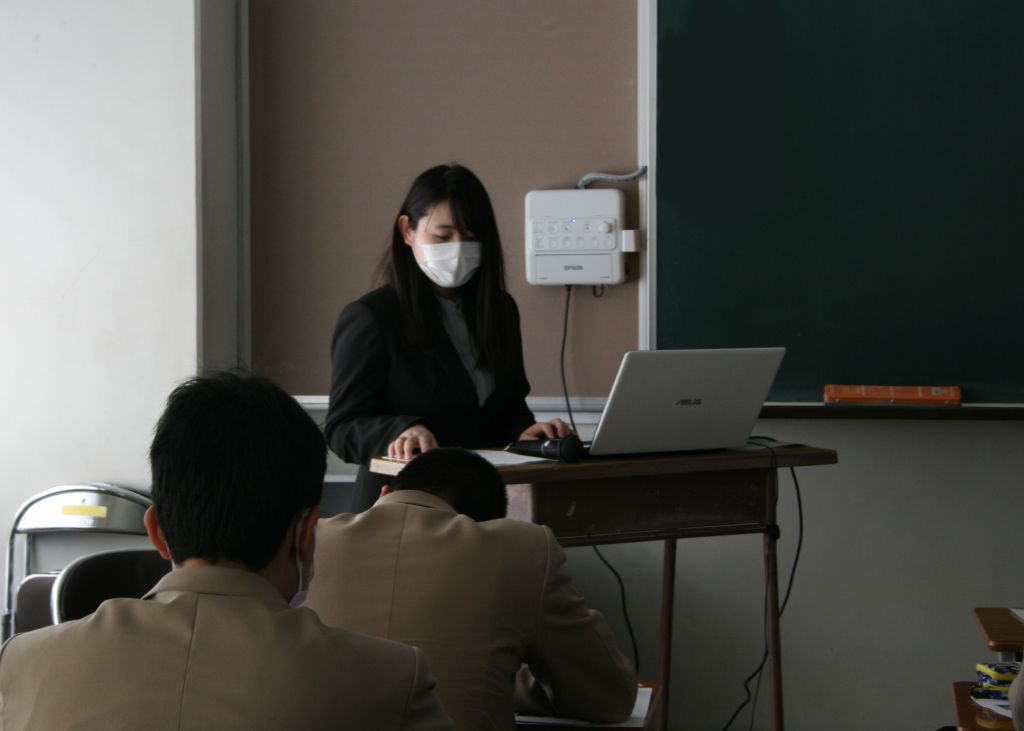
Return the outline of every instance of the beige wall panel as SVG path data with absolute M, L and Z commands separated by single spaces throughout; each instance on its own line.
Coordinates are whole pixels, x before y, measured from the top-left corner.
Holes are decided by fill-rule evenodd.
M 522 311 L 527 370 L 536 396 L 561 394 L 558 367 L 564 287 L 533 287 L 525 283 L 523 245 L 523 198 L 531 188 L 571 187 L 589 171 L 629 172 L 636 167 L 636 4 L 625 0 L 453 0 L 365 2 L 278 2 L 255 0 L 251 3 L 252 123 L 252 230 L 253 366 L 295 393 L 324 394 L 329 386 L 329 339 L 339 310 L 372 287 L 398 206 L 415 174 L 432 165 L 456 160 L 478 173 L 492 196 L 505 249 L 508 284 Z M 622 353 L 637 344 L 636 262 L 630 261 L 630 280 L 595 300 L 588 287 L 574 290 L 567 355 L 568 386 L 573 396 L 606 396 Z M 627 186 L 630 224 L 636 225 L 636 197 L 634 184 Z

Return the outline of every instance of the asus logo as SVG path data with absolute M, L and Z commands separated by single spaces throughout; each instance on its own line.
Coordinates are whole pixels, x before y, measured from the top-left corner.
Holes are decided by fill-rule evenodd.
M 569 270 L 582 270 L 585 268 L 581 265 L 564 265 L 564 270 L 568 271 Z
M 702 404 L 702 398 L 686 398 L 677 400 L 674 405 L 681 406 L 697 406 Z

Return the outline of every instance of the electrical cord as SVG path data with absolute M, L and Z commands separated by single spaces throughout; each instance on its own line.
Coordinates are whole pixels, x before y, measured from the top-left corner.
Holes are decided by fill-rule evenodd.
M 560 373 L 566 409 L 573 431 L 578 431 L 575 422 L 571 406 L 565 373 L 565 356 L 572 285 L 567 284 L 563 321 L 563 330 L 560 351 Z M 625 587 L 621 576 L 595 545 L 591 547 L 602 562 L 613 574 L 618 582 L 624 619 L 632 645 L 635 668 L 639 671 L 639 658 L 638 645 L 628 612 Z M 599 180 L 611 182 L 626 182 L 637 179 L 646 174 L 647 167 L 643 166 L 629 175 L 614 175 L 602 173 L 590 173 L 582 177 L 577 185 L 577 189 L 584 189 L 593 182 Z M 592 295 L 597 299 L 605 294 L 605 285 L 592 286 Z
M 571 297 L 572 285 L 565 285 L 566 292 L 566 296 L 563 321 L 563 329 L 560 354 L 560 372 L 564 398 L 567 412 L 573 431 L 578 433 L 574 419 L 570 402 L 565 373 L 565 353 L 568 325 L 569 312 Z
M 560 373 L 566 409 L 573 432 L 578 431 L 575 422 L 571 406 L 565 373 L 565 356 L 572 285 L 567 284 L 563 321 L 563 329 L 560 352 Z M 639 658 L 638 645 L 628 612 L 624 582 L 618 572 L 599 550 L 595 544 L 592 548 L 602 562 L 612 573 L 618 582 L 624 619 L 632 645 L 635 668 L 639 671 Z M 643 166 L 629 175 L 614 175 L 602 173 L 590 173 L 581 178 L 576 186 L 582 190 L 596 180 L 612 182 L 626 182 L 640 178 L 646 173 L 647 167 Z M 594 285 L 591 294 L 596 298 L 603 296 L 605 291 L 605 285 Z
M 638 646 L 628 613 L 626 596 L 626 592 L 623 580 L 618 572 L 599 550 L 597 546 L 593 544 L 592 548 L 604 565 L 612 572 L 619 584 L 621 602 L 624 619 L 632 645 L 634 660 L 634 667 L 639 673 L 639 657 Z
M 768 657 L 767 641 L 765 644 L 762 657 L 754 671 L 744 679 L 745 698 L 736 709 L 722 730 L 727 731 L 743 709 L 752 699 L 749 687 L 749 683 L 755 678 L 757 679 L 751 712 L 751 729 L 753 724 L 757 700 L 759 693 L 763 669 Z M 791 570 L 784 599 L 779 611 L 779 617 L 781 618 L 789 599 L 802 545 L 803 528 L 802 511 L 802 502 L 798 483 L 794 469 L 790 468 L 794 481 L 794 485 L 797 498 L 800 527 L 799 531 L 797 552 Z M 763 614 L 763 630 L 766 634 L 768 609 L 767 602 L 767 595 L 765 595 Z
M 751 711 L 751 729 L 753 724 L 757 698 L 759 694 L 762 672 L 768 658 L 767 631 L 768 604 L 766 590 L 763 606 L 763 631 L 765 635 L 765 642 L 762 658 L 754 670 L 744 680 L 743 685 L 745 693 L 745 698 L 738 706 L 723 728 L 724 731 L 729 729 L 744 707 L 753 700 Z M 790 572 L 784 597 L 779 609 L 780 620 L 789 601 L 802 549 L 804 526 L 802 502 L 802 498 L 798 479 L 794 468 L 790 467 L 790 472 L 793 480 L 798 512 L 798 537 L 796 549 Z M 777 456 L 774 448 L 761 442 L 749 441 L 750 444 L 768 449 L 771 454 L 771 466 L 773 470 L 777 470 Z M 754 678 L 758 678 L 755 693 L 751 695 L 749 685 Z
M 735 710 L 722 730 L 727 731 L 739 715 L 744 707 L 753 700 L 751 712 L 751 725 L 753 724 L 756 707 L 756 701 L 759 695 L 763 669 L 768 657 L 767 634 L 768 602 L 767 585 L 763 595 L 762 614 L 762 633 L 764 640 L 763 654 L 760 661 L 754 670 L 744 680 L 743 684 L 745 697 Z M 767 439 L 767 437 L 751 437 L 747 443 L 768 449 L 771 455 L 771 468 L 777 471 L 777 456 L 774 449 L 768 445 L 756 440 L 761 439 Z M 749 684 L 755 677 L 757 681 L 753 697 L 750 692 Z M 790 587 L 795 570 L 796 562 L 794 561 L 790 576 Z M 781 619 L 782 611 L 780 607 L 779 615 Z M 802 522 L 800 532 L 802 537 Z M 788 589 L 786 599 L 788 601 Z M 767 546 L 764 550 L 767 552 Z
M 628 612 L 625 586 L 620 574 L 605 557 L 595 544 L 592 548 L 602 562 L 614 575 L 619 585 L 622 609 L 625 622 L 632 645 L 635 667 L 639 671 L 639 658 L 638 645 Z M 571 407 L 565 374 L 565 349 L 567 337 L 569 312 L 571 299 L 572 285 L 565 285 L 566 295 L 563 322 L 563 329 L 560 353 L 560 372 L 566 408 L 573 430 L 577 431 Z
M 586 174 L 577 182 L 577 189 L 584 189 L 592 183 L 596 181 L 617 182 L 629 182 L 643 177 L 647 171 L 647 167 L 645 164 L 632 173 L 622 175 L 618 175 L 595 172 Z
M 633 172 L 628 174 L 620 175 L 611 174 L 596 172 L 585 174 L 578 182 L 576 187 L 581 190 L 585 189 L 594 182 L 601 181 L 619 183 L 629 182 L 640 178 L 646 175 L 647 171 L 647 166 L 643 165 Z M 601 284 L 592 286 L 592 294 L 595 298 L 599 298 L 603 296 L 605 292 L 605 285 Z
M 756 709 L 763 677 L 763 666 L 767 659 L 767 644 L 764 649 L 762 660 L 759 664 L 757 674 L 757 679 L 751 705 L 750 723 L 747 731 L 753 731 L 753 728 L 756 716 Z M 767 624 L 768 609 L 767 602 L 767 590 L 763 599 L 763 615 L 762 633 L 766 636 L 768 631 Z

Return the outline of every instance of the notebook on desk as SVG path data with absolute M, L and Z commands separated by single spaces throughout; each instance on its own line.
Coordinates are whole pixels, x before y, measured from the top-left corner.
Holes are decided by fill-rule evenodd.
M 600 456 L 738 448 L 744 445 L 751 433 L 785 352 L 783 347 L 768 348 L 632 351 L 625 354 L 588 450 L 591 456 Z

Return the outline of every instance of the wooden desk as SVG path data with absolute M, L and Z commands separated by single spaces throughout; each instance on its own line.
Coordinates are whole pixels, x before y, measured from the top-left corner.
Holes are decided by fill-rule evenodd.
M 677 538 L 763 533 L 768 616 L 767 621 L 768 666 L 771 683 L 773 729 L 783 729 L 782 682 L 776 542 L 779 536 L 776 515 L 778 468 L 833 464 L 837 462 L 836 451 L 809 447 L 778 447 L 772 452 L 760 446 L 738 450 L 593 459 L 573 464 L 546 462 L 503 467 L 499 470 L 508 487 L 509 517 L 547 525 L 564 547 L 664 540 L 660 645 L 661 704 L 658 713 L 658 730 L 667 729 L 670 686 L 672 626 Z M 387 474 L 395 474 L 402 465 L 375 459 L 370 469 Z
M 952 683 L 952 691 L 958 731 L 1013 731 L 1013 723 L 1011 719 L 984 708 L 973 702 L 970 696 L 970 690 L 973 684 L 969 681 Z
M 999 653 L 1001 661 L 1010 661 L 1019 658 L 1024 649 L 1024 623 L 1020 620 L 1007 608 L 974 608 L 973 614 L 990 650 Z

